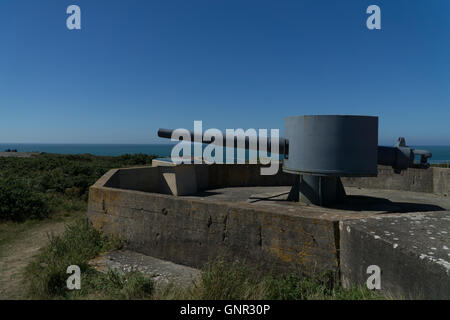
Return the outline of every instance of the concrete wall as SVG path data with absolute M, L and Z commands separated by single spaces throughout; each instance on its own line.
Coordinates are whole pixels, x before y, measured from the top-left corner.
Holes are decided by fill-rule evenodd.
M 111 170 L 107 173 L 108 179 L 104 182 L 104 186 L 108 187 L 112 187 L 122 189 L 141 191 L 148 192 L 155 192 L 168 193 L 162 186 L 160 170 L 158 167 L 137 167 L 139 168 L 115 169 Z
M 411 168 L 401 172 L 400 174 L 395 174 L 392 168 L 387 166 L 378 166 L 378 177 L 346 177 L 342 178 L 343 186 L 347 186 L 376 189 L 398 190 L 431 193 L 445 194 L 449 194 L 450 176 L 450 169 L 446 168 L 436 168 L 432 167 L 428 169 L 417 169 Z
M 294 175 L 285 173 L 279 168 L 277 175 L 268 175 L 264 176 L 260 174 L 261 165 L 245 164 L 221 165 L 216 164 L 208 166 L 208 188 L 234 187 L 251 186 L 291 186 L 294 182 Z
M 171 194 L 193 192 L 187 188 L 193 185 L 199 190 L 224 187 L 279 185 L 292 185 L 293 176 L 280 172 L 274 176 L 261 176 L 257 165 L 230 165 L 177 166 L 150 167 L 110 170 L 89 189 L 88 217 L 95 227 L 109 234 L 113 234 L 127 241 L 129 249 L 158 258 L 194 267 L 201 267 L 211 259 L 221 256 L 231 260 L 237 258 L 253 264 L 280 271 L 301 271 L 306 273 L 341 270 L 344 284 L 364 284 L 367 274 L 364 268 L 371 264 L 383 263 L 384 282 L 391 291 L 406 297 L 419 296 L 410 290 L 408 284 L 411 279 L 418 278 L 413 290 L 430 297 L 442 298 L 448 291 L 447 279 L 438 267 L 424 264 L 407 249 L 399 250 L 389 242 L 380 242 L 365 229 L 368 223 L 353 213 L 351 218 L 334 214 L 327 218 L 324 212 L 304 207 L 299 210 L 277 207 L 272 209 L 269 205 L 259 206 L 204 200 L 194 197 L 176 197 Z M 363 187 L 444 193 L 449 191 L 450 169 L 438 168 L 423 170 L 411 169 L 399 175 L 394 175 L 389 167 L 381 167 L 377 178 L 346 178 L 343 183 Z M 384 217 L 386 224 L 376 229 L 380 234 L 393 224 Z M 339 229 L 339 221 L 343 230 L 352 229 L 351 233 Z M 403 274 L 411 275 L 404 279 Z
M 206 168 L 201 166 L 181 165 L 179 166 L 164 166 L 140 167 L 117 169 L 113 169 L 107 173 L 107 179 L 103 181 L 105 187 L 148 192 L 154 192 L 163 194 L 180 195 L 192 194 L 208 187 L 207 175 L 204 172 Z
M 381 289 L 385 294 L 404 299 L 443 299 L 448 300 L 450 296 L 450 264 L 448 260 L 448 250 L 444 249 L 448 243 L 449 237 L 436 231 L 435 226 L 439 226 L 439 230 L 449 230 L 450 224 L 450 211 L 441 212 L 414 213 L 403 215 L 386 216 L 382 218 L 375 218 L 340 221 L 340 266 L 342 283 L 344 287 L 350 287 L 354 285 L 364 286 L 371 273 L 367 274 L 367 267 L 377 265 L 380 269 Z M 417 232 L 410 234 L 414 225 Z M 430 238 L 430 234 L 435 236 Z
M 156 192 L 165 194 L 184 195 L 192 194 L 197 191 L 215 188 L 249 186 L 291 186 L 294 181 L 294 175 L 285 173 L 280 169 L 276 175 L 262 176 L 260 172 L 261 165 L 237 164 L 231 165 L 196 165 L 164 166 L 121 169 L 116 169 L 105 186 L 116 188 L 149 192 Z M 376 189 L 399 190 L 441 194 L 448 195 L 450 191 L 450 168 L 409 169 L 399 174 L 395 174 L 390 166 L 378 166 L 378 177 L 343 177 L 341 182 L 346 186 Z
M 433 192 L 439 194 L 450 195 L 450 169 L 448 168 L 433 168 Z
M 336 270 L 338 266 L 338 255 L 337 222 L 275 211 L 243 204 L 234 204 L 219 202 L 208 202 L 159 194 L 107 188 L 97 184 L 91 187 L 89 195 L 88 217 L 95 227 L 109 234 L 114 234 L 127 242 L 129 249 L 155 257 L 194 267 L 201 267 L 211 259 L 221 256 L 231 260 L 237 258 L 253 264 L 276 270 L 299 270 L 306 273 L 328 270 Z

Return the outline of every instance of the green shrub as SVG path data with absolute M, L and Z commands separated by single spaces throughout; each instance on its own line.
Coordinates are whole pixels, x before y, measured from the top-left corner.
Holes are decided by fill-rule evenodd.
M 152 280 L 141 273 L 136 271 L 123 274 L 121 274 L 114 270 L 110 270 L 106 273 L 100 273 L 90 269 L 84 272 L 81 281 L 82 285 L 81 290 L 77 290 L 71 291 L 68 295 L 68 299 L 78 299 L 82 298 L 99 299 L 118 299 L 123 300 L 134 299 L 147 299 L 151 297 L 154 289 L 154 285 Z
M 190 291 L 191 298 L 205 300 L 237 300 L 250 299 L 255 293 L 255 289 L 258 284 L 258 277 L 254 277 L 257 274 L 256 270 L 249 268 L 245 263 L 241 263 L 237 261 L 229 263 L 220 258 L 207 264 L 205 268 L 202 271 L 200 282 L 194 285 Z
M 271 275 L 265 279 L 264 290 L 266 300 L 267 299 L 280 300 L 298 300 L 321 299 L 333 296 L 335 288 L 335 282 L 331 273 L 324 273 L 319 275 L 309 276 L 304 276 L 295 273 L 276 276 Z
M 9 179 L 0 179 L 0 220 L 23 221 L 30 218 L 43 218 L 48 216 L 50 212 L 50 208 L 47 204 L 47 197 L 37 191 L 28 183 L 21 179 L 7 178 Z
M 43 154 L 27 158 L 18 158 L 0 157 L 0 186 L 1 190 L 0 199 L 0 219 L 7 220 L 22 221 L 29 218 L 38 218 L 47 216 L 50 211 L 75 211 L 85 209 L 88 197 L 89 187 L 95 183 L 102 175 L 112 168 L 151 164 L 153 156 L 142 154 L 128 154 L 116 157 L 109 157 L 86 155 L 72 155 Z
M 200 279 L 184 291 L 174 286 L 157 292 L 154 298 L 167 299 L 223 300 L 309 300 L 338 299 L 352 300 L 369 299 L 382 299 L 382 296 L 365 288 L 356 288 L 344 289 L 336 282 L 332 272 L 327 272 L 322 274 L 305 276 L 297 273 L 285 273 L 278 274 L 270 273 L 260 268 L 250 267 L 243 262 L 236 261 L 230 263 L 220 258 L 209 263 L 203 270 Z
M 268 273 L 261 268 L 251 267 L 240 261 L 228 262 L 219 258 L 207 264 L 203 270 L 200 278 L 187 288 L 180 287 L 172 283 L 167 287 L 155 289 L 153 281 L 139 272 L 133 272 L 122 274 L 111 270 L 106 273 L 99 273 L 89 265 L 88 261 L 101 253 L 121 246 L 120 241 L 106 237 L 92 227 L 90 223 L 83 219 L 69 225 L 63 235 L 58 237 L 52 237 L 48 246 L 43 249 L 34 262 L 27 267 L 26 280 L 29 286 L 29 290 L 31 298 L 48 299 L 184 299 L 209 300 L 280 300 L 339 299 L 351 300 L 370 299 L 380 299 L 384 297 L 365 288 L 355 288 L 345 289 L 338 285 L 331 273 L 314 276 L 306 276 L 295 273 L 278 274 Z M 66 281 L 69 275 L 65 272 L 70 265 L 78 265 L 81 270 L 81 290 L 67 290 Z
M 133 272 L 125 274 L 120 274 L 115 271 L 109 271 L 105 274 L 98 272 L 89 265 L 88 261 L 101 253 L 122 246 L 119 240 L 106 237 L 98 231 L 85 219 L 80 219 L 67 226 L 63 235 L 56 237 L 51 236 L 49 245 L 43 249 L 36 259 L 26 269 L 26 279 L 29 286 L 29 293 L 31 298 L 46 299 L 140 299 L 149 298 L 153 291 L 153 281 L 138 272 Z M 68 290 L 66 282 L 69 276 L 66 272 L 69 265 L 76 265 L 80 267 L 81 273 L 81 290 Z

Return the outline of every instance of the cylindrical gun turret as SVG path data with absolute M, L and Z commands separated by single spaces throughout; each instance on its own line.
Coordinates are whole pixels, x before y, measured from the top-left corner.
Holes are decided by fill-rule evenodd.
M 378 157 L 377 164 L 391 166 L 396 174 L 408 168 L 418 168 L 425 169 L 429 167 L 428 159 L 433 155 L 431 153 L 425 150 L 418 150 L 407 147 L 404 138 L 400 138 L 394 147 L 378 146 Z M 248 149 L 255 149 L 259 150 L 260 146 L 260 143 L 267 143 L 267 151 L 271 152 L 271 143 L 270 138 L 265 138 L 265 142 L 261 141 L 259 136 L 256 136 L 256 143 L 251 143 L 249 136 L 243 136 L 244 140 L 243 148 Z M 287 158 L 289 153 L 289 143 L 288 139 L 279 136 L 279 154 Z M 196 139 L 194 132 L 189 132 L 191 142 L 199 142 L 207 144 L 215 143 L 214 139 L 207 139 L 202 135 Z M 175 130 L 171 129 L 158 129 L 158 136 L 162 138 L 172 139 L 172 135 Z M 234 142 L 233 146 L 238 146 L 238 137 L 234 135 Z M 419 163 L 415 163 L 414 159 L 416 155 L 421 157 Z M 223 136 L 222 146 L 226 146 L 226 135 Z M 183 140 L 181 136 L 178 140 Z

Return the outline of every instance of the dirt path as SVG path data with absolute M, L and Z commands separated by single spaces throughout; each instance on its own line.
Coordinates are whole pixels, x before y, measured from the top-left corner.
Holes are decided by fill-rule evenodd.
M 65 228 L 66 222 L 54 222 L 48 221 L 32 227 L 23 234 L 19 234 L 16 240 L 5 245 L 2 249 L 0 257 L 0 300 L 9 299 L 21 299 L 25 298 L 25 293 L 23 287 L 23 275 L 27 265 L 38 252 L 38 250 L 47 244 L 49 240 L 48 235 L 50 233 L 57 235 L 62 233 Z

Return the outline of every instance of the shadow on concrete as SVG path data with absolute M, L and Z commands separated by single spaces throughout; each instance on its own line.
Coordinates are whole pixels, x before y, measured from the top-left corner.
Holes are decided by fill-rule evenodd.
M 324 208 L 360 212 L 367 211 L 365 212 L 392 213 L 428 212 L 443 211 L 448 210 L 438 205 L 425 203 L 406 201 L 392 201 L 386 198 L 361 195 L 346 195 L 344 199 L 337 203 L 329 206 L 324 206 Z M 229 189 L 205 190 L 190 196 L 195 197 L 209 198 L 213 201 L 244 202 L 255 203 L 253 204 L 263 203 L 283 206 L 287 205 L 297 206 L 302 203 L 287 201 L 289 191 L 281 192 L 264 193 L 256 194 L 258 190 L 251 188 L 247 189 L 243 188 L 231 188 Z
M 387 213 L 399 213 L 418 212 L 441 211 L 447 210 L 439 206 L 431 204 L 418 203 L 406 202 L 396 202 L 383 198 L 369 196 L 351 195 L 347 195 L 344 201 L 338 204 L 333 205 L 330 208 L 346 210 L 353 211 L 383 211 Z
M 325 207 L 331 209 L 337 209 L 349 211 L 375 211 L 387 213 L 397 213 L 420 212 L 445 211 L 446 209 L 437 205 L 420 203 L 406 202 L 396 202 L 383 198 L 370 196 L 352 195 L 347 195 L 342 202 Z M 270 202 L 287 204 L 292 203 L 286 199 L 287 193 L 282 193 L 271 196 L 255 196 L 249 197 L 250 203 L 265 202 Z
M 290 192 L 282 192 L 284 193 L 277 194 L 270 196 L 250 196 L 249 199 L 251 203 L 253 203 L 261 201 L 283 202 L 287 202 L 286 197 L 289 193 Z
M 191 196 L 200 197 L 206 197 L 218 195 L 223 194 L 219 192 L 204 191 L 200 191 L 196 193 Z

